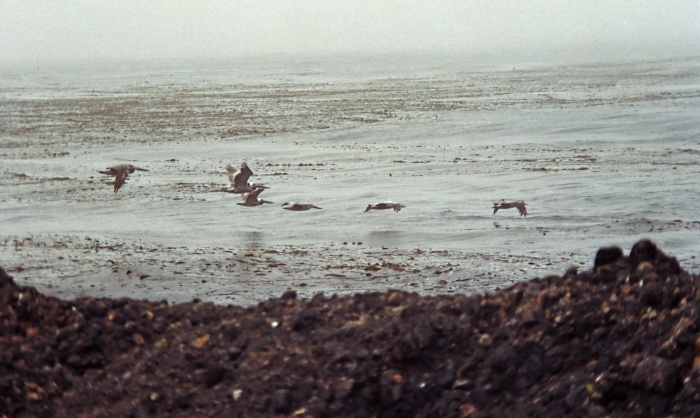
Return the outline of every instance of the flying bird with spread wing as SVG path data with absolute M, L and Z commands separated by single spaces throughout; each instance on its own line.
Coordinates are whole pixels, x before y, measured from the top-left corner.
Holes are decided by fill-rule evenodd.
M 125 183 L 129 175 L 134 173 L 134 171 L 149 171 L 149 170 L 137 167 L 133 165 L 129 164 L 119 164 L 108 168 L 104 171 L 97 171 L 102 174 L 116 177 L 113 183 L 109 183 L 114 185 L 114 192 L 116 193 Z
M 237 203 L 237 205 L 246 206 L 260 206 L 266 203 L 270 204 L 274 203 L 263 199 L 258 199 L 258 196 L 266 189 L 262 188 L 258 188 L 253 191 L 244 193 L 243 192 L 242 197 L 243 203 Z
M 386 202 L 381 202 L 368 205 L 368 206 L 364 212 L 368 212 L 370 210 L 379 210 L 392 209 L 396 212 L 399 212 L 401 209 L 406 207 L 398 202 L 388 201 Z
M 504 209 L 517 208 L 521 216 L 527 217 L 526 203 L 522 200 L 505 200 L 501 199 L 501 200 L 494 201 L 494 207 L 493 205 L 494 215 L 500 209 Z
M 323 209 L 310 203 L 285 202 L 287 203 L 282 204 L 283 208 L 284 209 L 294 211 L 304 211 L 312 209 Z
M 229 164 L 227 164 L 226 168 L 231 185 L 232 186 L 221 190 L 225 192 L 237 194 L 243 194 L 255 191 L 257 189 L 267 189 L 268 187 L 262 184 L 255 183 L 251 184 L 247 182 L 254 173 L 244 161 L 238 170 Z

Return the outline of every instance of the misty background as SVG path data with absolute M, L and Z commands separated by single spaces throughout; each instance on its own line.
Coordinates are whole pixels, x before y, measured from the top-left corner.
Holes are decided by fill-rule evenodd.
M 435 2 L 408 0 L 297 0 L 289 2 L 266 0 L 218 0 L 202 2 L 163 0 L 150 1 L 28 0 L 0 0 L 0 65 L 48 61 L 118 60 L 131 59 L 216 59 L 267 54 L 330 54 L 432 52 L 456 52 L 472 54 L 515 54 L 524 57 L 550 57 L 562 55 L 613 55 L 629 58 L 699 54 L 700 50 L 700 0 L 598 0 L 576 1 L 518 0 L 452 0 Z

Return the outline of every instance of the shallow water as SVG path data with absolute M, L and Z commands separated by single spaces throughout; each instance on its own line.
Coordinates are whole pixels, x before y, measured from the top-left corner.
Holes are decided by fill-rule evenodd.
M 348 69 L 335 61 L 298 62 L 288 73 L 280 63 L 241 70 L 232 67 L 105 72 L 85 74 L 74 71 L 3 76 L 0 221 L 3 243 L 0 264 L 19 280 L 61 297 L 81 295 L 125 296 L 182 301 L 197 297 L 222 303 L 250 304 L 295 288 L 304 297 L 319 291 L 341 293 L 399 288 L 428 294 L 483 291 L 532 277 L 561 273 L 571 266 L 588 268 L 598 247 L 617 244 L 627 250 L 640 238 L 651 238 L 689 270 L 697 272 L 700 222 L 695 209 L 700 179 L 700 58 L 562 65 L 480 66 L 436 62 L 404 68 L 397 62 L 375 63 L 365 74 L 358 63 Z M 251 180 L 271 186 L 260 196 L 276 204 L 250 208 L 236 205 L 241 197 L 216 191 L 228 183 L 224 165 L 245 162 L 256 172 Z M 151 170 L 134 174 L 116 195 L 96 171 L 123 161 Z M 515 208 L 492 214 L 492 201 L 500 198 L 526 200 L 529 216 L 520 218 Z M 401 211 L 363 211 L 368 204 L 384 200 L 400 201 L 407 207 Z M 305 212 L 284 211 L 279 205 L 288 201 L 310 201 L 324 209 Z

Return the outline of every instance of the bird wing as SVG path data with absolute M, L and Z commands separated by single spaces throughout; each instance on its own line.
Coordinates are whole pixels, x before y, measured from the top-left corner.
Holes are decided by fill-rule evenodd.
M 504 200 L 497 200 L 493 202 L 493 207 L 494 211 L 493 214 L 496 214 L 498 210 L 504 208 L 502 207 Z
M 226 167 L 226 171 L 227 169 L 229 179 L 232 187 L 234 186 L 234 180 L 236 172 L 236 170 L 231 164 L 227 164 Z
M 116 193 L 121 187 L 125 182 L 128 177 L 128 172 L 124 170 L 116 172 L 116 176 L 114 182 L 114 192 Z
M 253 174 L 252 170 L 248 166 L 246 163 L 243 163 L 239 171 L 238 170 L 232 177 L 229 170 L 229 178 L 234 188 L 245 188 L 248 184 L 248 180 Z
M 255 191 L 249 192 L 249 193 L 252 198 L 257 199 L 260 194 L 261 193 L 266 189 L 262 189 L 260 188 L 258 189 L 253 190 Z
M 258 195 L 265 189 L 257 189 L 251 192 L 247 192 L 242 194 L 243 205 L 247 205 L 249 203 L 254 203 L 258 201 Z
M 107 167 L 105 171 L 98 171 L 98 172 L 106 175 L 110 175 L 112 176 L 117 175 L 117 174 L 119 171 L 119 166 L 110 166 L 112 167 Z
M 518 210 L 520 214 L 520 215 L 525 216 L 527 215 L 526 204 L 525 205 L 524 201 L 518 201 L 515 205 Z

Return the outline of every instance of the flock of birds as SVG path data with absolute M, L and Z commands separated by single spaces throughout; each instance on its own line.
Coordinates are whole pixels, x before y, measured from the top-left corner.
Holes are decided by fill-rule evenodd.
M 231 186 L 220 191 L 241 195 L 243 202 L 236 205 L 254 207 L 274 203 L 260 198 L 260 194 L 269 187 L 263 184 L 248 182 L 253 173 L 245 161 L 238 170 L 229 164 L 226 167 Z M 113 183 L 115 193 L 124 185 L 129 175 L 137 171 L 150 171 L 130 164 L 120 164 L 108 168 L 104 171 L 99 171 L 99 173 L 115 177 Z M 521 216 L 527 216 L 526 203 L 522 200 L 496 200 L 493 207 L 495 215 L 499 209 L 517 208 Z M 364 211 L 392 209 L 397 212 L 406 207 L 398 202 L 386 201 L 368 205 Z M 303 211 L 321 208 L 311 203 L 286 202 L 282 205 L 284 209 L 294 211 Z

